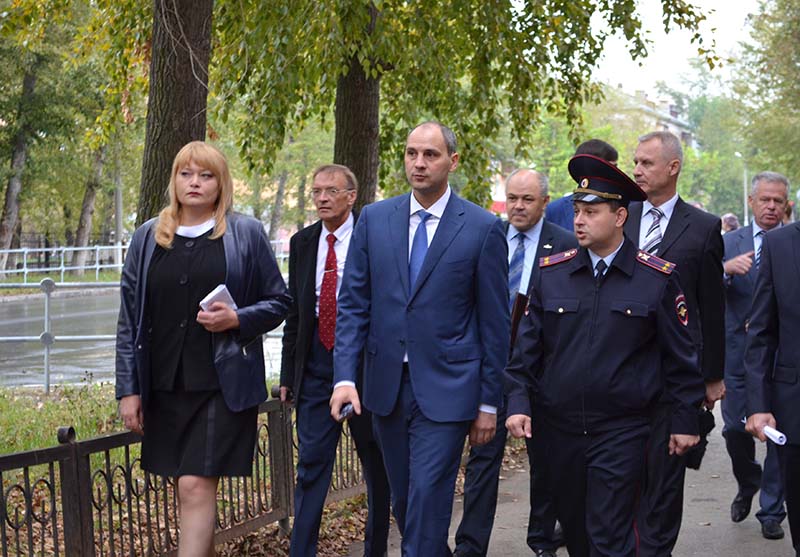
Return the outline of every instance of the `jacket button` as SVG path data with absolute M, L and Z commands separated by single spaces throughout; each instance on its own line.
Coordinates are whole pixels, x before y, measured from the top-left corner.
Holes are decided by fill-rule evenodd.
M 137 344 L 137 349 L 140 350 L 142 350 L 142 346 L 140 343 L 138 346 Z
M 183 319 L 180 323 L 180 327 L 183 328 L 185 328 L 187 324 L 187 319 Z
M 180 285 L 184 285 L 188 283 L 188 276 L 187 274 L 183 274 L 180 276 L 179 283 Z
M 194 246 L 195 242 L 194 240 L 190 240 L 185 243 L 186 248 L 187 247 L 190 248 Z
M 625 313 L 628 315 L 631 315 L 632 311 L 631 313 L 631 309 L 626 309 Z
M 557 313 L 564 313 L 564 309 L 563 307 L 559 307 L 557 311 L 559 312 Z

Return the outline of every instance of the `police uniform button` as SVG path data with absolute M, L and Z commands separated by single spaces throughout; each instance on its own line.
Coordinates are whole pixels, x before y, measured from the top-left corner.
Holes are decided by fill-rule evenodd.
M 557 313 L 564 313 L 564 309 L 563 307 L 559 307 L 557 311 L 559 312 Z
M 187 247 L 190 248 L 194 246 L 195 244 L 196 243 L 192 240 L 190 240 L 185 243 L 186 248 Z
M 186 285 L 188 282 L 188 276 L 187 274 L 183 274 L 180 276 L 179 283 L 181 285 Z
M 631 313 L 632 313 L 630 308 L 629 308 L 625 310 L 625 312 L 627 315 L 631 315 Z
M 180 327 L 183 328 L 185 328 L 187 324 L 187 319 L 183 319 L 180 323 Z

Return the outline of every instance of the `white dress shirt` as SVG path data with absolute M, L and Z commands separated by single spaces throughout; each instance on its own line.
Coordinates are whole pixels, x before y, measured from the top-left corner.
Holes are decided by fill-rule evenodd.
M 606 267 L 604 274 L 607 273 L 615 257 L 620 250 L 624 242 L 624 238 L 620 244 L 613 252 L 606 256 L 602 257 L 595 253 L 591 250 L 587 250 L 591 261 L 593 272 L 596 268 L 598 261 L 602 259 L 605 263 Z
M 523 269 L 519 287 L 519 292 L 524 294 L 528 292 L 529 283 L 543 226 L 543 217 L 535 225 L 526 231 L 521 233 L 525 238 L 525 250 L 523 264 Z M 508 260 L 510 265 L 511 260 L 519 242 L 518 234 L 521 234 L 513 225 L 509 224 L 507 233 L 508 251 Z
M 451 195 L 451 189 L 449 184 L 442 196 L 427 209 L 423 208 L 412 193 L 410 197 L 409 238 L 408 246 L 409 262 L 414 238 L 417 228 L 420 224 L 421 218 L 418 212 L 424 210 L 431 215 L 426 222 L 426 227 L 428 246 L 430 246 L 443 214 Z
M 354 218 L 351 212 L 346 221 L 333 232 L 336 239 L 334 246 L 334 251 L 336 255 L 337 269 L 336 296 L 338 298 L 340 292 L 344 268 L 347 254 L 354 226 Z M 316 297 L 315 306 L 315 315 L 319 317 L 319 299 L 323 280 L 328 249 L 327 237 L 330 232 L 322 222 L 322 228 L 319 239 L 317 252 L 316 265 L 316 274 L 315 293 Z
M 644 245 L 647 233 L 653 221 L 653 215 L 649 214 L 650 209 L 655 206 L 648 200 L 643 202 L 641 219 L 640 224 L 640 234 L 638 240 L 638 248 Z M 661 231 L 662 240 L 664 236 L 678 199 L 677 192 L 673 197 L 664 203 L 657 207 L 663 214 L 660 220 L 659 227 Z

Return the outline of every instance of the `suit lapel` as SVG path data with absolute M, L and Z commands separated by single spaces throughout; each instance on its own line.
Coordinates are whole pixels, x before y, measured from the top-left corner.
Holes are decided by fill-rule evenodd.
M 632 242 L 638 247 L 639 242 L 642 207 L 642 203 L 638 202 L 632 202 L 629 206 L 629 215 L 624 227 L 625 233 Z
M 793 259 L 795 263 L 796 268 L 796 272 L 800 275 L 800 223 L 796 223 L 789 226 L 794 226 L 794 233 L 792 236 L 792 240 L 794 255 Z
M 547 221 L 543 221 L 538 245 L 535 254 L 531 270 L 531 273 L 528 285 L 529 292 L 531 287 L 534 283 L 534 280 L 539 271 L 539 259 L 552 254 L 554 239 L 551 226 Z
M 409 292 L 409 271 L 408 267 L 409 253 L 409 228 L 410 206 L 410 194 L 401 197 L 396 206 L 394 211 L 389 218 L 389 232 L 392 246 L 394 246 L 395 258 L 402 287 L 404 292 Z
M 452 193 L 427 252 L 409 300 L 413 299 L 439 260 L 464 224 L 464 216 L 463 201 Z M 407 265 L 406 266 L 406 277 L 408 276 Z M 404 246 L 408 246 L 407 238 Z M 405 229 L 408 230 L 408 224 Z
M 741 231 L 737 244 L 738 255 L 744 254 L 751 251 L 754 251 L 754 241 L 752 231 L 752 227 L 749 225 L 740 229 Z M 754 283 L 757 275 L 757 270 L 754 263 L 747 274 L 746 277 L 749 282 Z
M 308 311 L 309 307 L 313 313 L 316 302 L 316 263 L 319 240 L 322 229 L 322 222 L 318 221 L 309 227 L 307 234 L 303 234 L 299 239 L 298 246 L 298 260 L 299 266 L 298 271 L 302 281 L 298 295 L 300 299 L 298 301 L 301 311 Z
M 679 197 L 675 206 L 673 212 L 662 240 L 657 252 L 658 257 L 663 257 L 672 244 L 678 239 L 689 224 L 689 215 L 687 211 L 685 202 Z

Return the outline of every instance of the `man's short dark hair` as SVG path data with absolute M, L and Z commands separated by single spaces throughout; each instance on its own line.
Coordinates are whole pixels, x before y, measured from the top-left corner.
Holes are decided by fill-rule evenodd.
M 616 163 L 618 160 L 618 152 L 613 146 L 606 142 L 599 139 L 589 139 L 578 146 L 576 150 L 575 155 L 585 154 L 592 155 L 607 161 Z
M 420 127 L 432 125 L 438 127 L 444 139 L 447 149 L 448 155 L 454 154 L 457 150 L 456 136 L 450 128 L 439 122 L 434 120 L 430 120 L 421 123 L 413 128 L 408 135 Z

